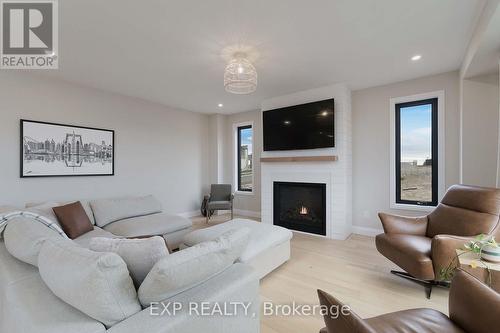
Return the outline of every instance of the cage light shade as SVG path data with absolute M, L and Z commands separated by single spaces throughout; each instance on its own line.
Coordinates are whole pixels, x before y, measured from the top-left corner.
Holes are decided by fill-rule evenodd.
M 255 91 L 257 86 L 257 73 L 255 68 L 246 58 L 238 57 L 231 60 L 228 64 L 225 69 L 224 76 L 224 86 L 226 91 L 231 93 L 238 94 L 247 94 L 251 93 Z

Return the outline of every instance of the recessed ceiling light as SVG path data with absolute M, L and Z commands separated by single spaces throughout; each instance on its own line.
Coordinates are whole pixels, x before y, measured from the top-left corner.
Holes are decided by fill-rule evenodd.
M 412 57 L 411 58 L 412 61 L 417 61 L 421 59 L 422 57 L 422 56 L 418 54 L 419 55 L 415 55 Z
M 321 113 L 322 116 L 327 116 L 328 115 L 328 111 L 324 111 L 322 112 Z
M 289 125 L 291 122 L 289 120 L 285 120 L 284 123 L 285 125 Z
M 222 108 L 223 106 L 222 102 L 221 104 L 220 102 L 218 105 L 219 108 Z

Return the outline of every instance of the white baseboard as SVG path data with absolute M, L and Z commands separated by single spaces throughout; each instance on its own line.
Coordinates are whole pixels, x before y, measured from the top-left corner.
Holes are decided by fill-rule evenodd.
M 373 228 L 364 227 L 356 226 L 352 226 L 352 233 L 355 234 L 366 236 L 370 236 L 373 237 L 379 234 L 383 233 L 383 229 Z
M 261 217 L 261 213 L 256 211 L 250 211 L 246 210 L 234 209 L 234 214 L 237 215 L 249 217 L 259 218 Z M 177 214 L 177 215 L 188 218 L 194 217 L 201 216 L 201 215 L 200 211 L 196 210 L 197 211 L 186 212 Z M 229 213 L 231 211 L 224 211 L 221 214 L 222 211 L 215 211 L 216 215 L 221 215 Z
M 199 216 L 201 215 L 200 211 L 198 210 L 195 211 L 187 212 L 177 214 L 177 215 L 188 218 Z
M 249 217 L 260 218 L 261 216 L 261 212 L 254 211 L 242 210 L 238 209 L 234 209 L 234 214 L 237 215 L 245 216 Z

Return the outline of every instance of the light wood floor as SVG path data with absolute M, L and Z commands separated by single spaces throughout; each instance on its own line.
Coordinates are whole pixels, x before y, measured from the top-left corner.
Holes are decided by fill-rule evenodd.
M 405 309 L 427 307 L 447 313 L 448 290 L 438 288 L 434 289 L 431 300 L 426 299 L 423 287 L 392 275 L 389 271 L 397 268 L 376 251 L 374 238 L 352 234 L 346 241 L 331 240 L 299 233 L 295 233 L 291 243 L 291 260 L 261 280 L 261 301 L 271 301 L 276 304 L 318 304 L 316 290 L 321 289 L 330 293 L 350 306 L 358 314 L 364 318 Z M 318 332 L 324 325 L 321 317 L 265 317 L 261 316 L 261 333 L 296 333 Z M 209 226 L 229 220 L 227 215 L 213 217 Z M 201 218 L 192 218 L 196 228 L 206 227 L 205 220 Z

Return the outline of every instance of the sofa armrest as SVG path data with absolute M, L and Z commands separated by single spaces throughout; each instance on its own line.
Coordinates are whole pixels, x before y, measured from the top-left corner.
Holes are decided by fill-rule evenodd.
M 462 270 L 458 270 L 452 282 L 449 298 L 449 311 L 451 320 L 465 331 L 470 332 L 484 333 L 494 331 L 496 326 L 498 329 L 498 319 L 500 316 L 500 294 L 478 280 L 470 274 Z
M 474 239 L 474 237 L 463 237 L 451 235 L 437 235 L 432 239 L 431 248 L 431 256 L 435 274 L 437 280 L 441 279 L 440 277 L 442 269 L 449 268 L 455 268 L 460 265 L 456 259 L 456 249 L 463 249 L 465 244 L 470 241 Z
M 258 333 L 260 325 L 259 279 L 251 267 L 240 263 L 233 265 L 221 273 L 216 275 L 203 283 L 174 296 L 162 302 L 163 304 L 155 304 L 111 327 L 107 333 L 135 333 L 139 332 L 158 333 L 190 333 L 194 332 L 247 333 Z M 207 315 L 202 312 L 202 307 L 208 306 L 210 310 L 217 306 L 223 308 L 224 304 L 231 310 L 232 304 L 245 304 L 249 306 L 246 313 L 242 307 L 238 306 L 237 312 L 232 315 L 222 316 L 216 313 L 212 315 Z M 174 312 L 173 307 L 181 305 L 181 309 Z M 164 305 L 170 312 L 164 311 Z
M 402 216 L 383 213 L 379 213 L 378 215 L 382 223 L 384 230 L 385 234 L 405 234 L 421 236 L 425 236 L 427 228 L 428 220 L 427 216 L 419 217 L 408 217 Z

